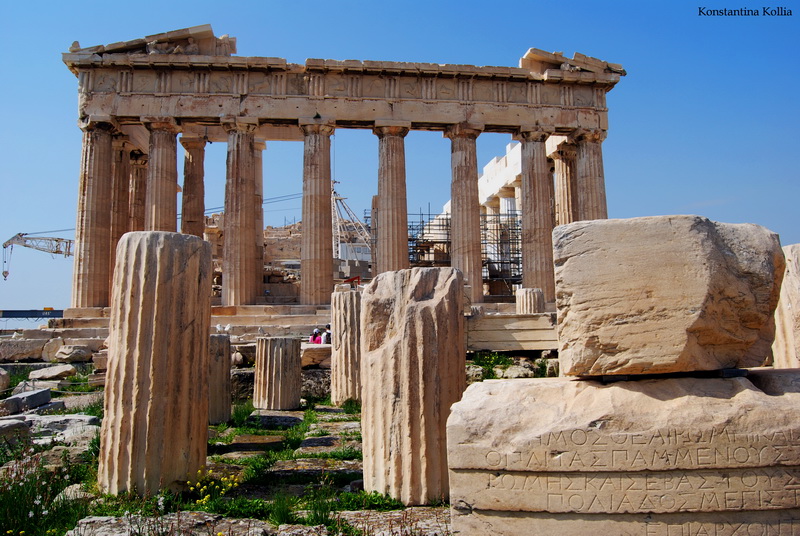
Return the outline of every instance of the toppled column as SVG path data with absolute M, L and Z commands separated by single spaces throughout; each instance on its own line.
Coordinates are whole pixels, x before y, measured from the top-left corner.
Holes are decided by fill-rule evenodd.
M 262 338 L 257 339 L 253 404 L 256 408 L 272 410 L 288 410 L 297 409 L 300 405 L 301 381 L 301 345 L 299 339 L 287 338 Z
M 331 358 L 331 399 L 333 404 L 340 405 L 349 399 L 361 401 L 361 384 L 360 365 L 361 361 L 360 332 L 361 292 L 354 290 L 350 290 L 348 284 L 346 289 L 337 288 L 332 295 L 331 308 L 332 349 Z
M 230 337 L 224 334 L 213 334 L 210 336 L 209 353 L 209 424 L 217 424 L 227 422 L 231 416 L 232 397 L 231 390 L 231 360 Z
M 545 313 L 545 301 L 542 289 L 536 288 L 521 288 L 516 290 L 516 314 L 530 314 Z
M 774 357 L 773 364 L 775 368 L 800 368 L 800 265 L 800 243 L 783 247 L 786 262 L 786 266 L 780 292 L 780 296 L 775 313 L 775 340 L 772 347 Z
M 97 485 L 105 492 L 115 494 L 128 491 L 144 495 L 155 495 L 159 489 L 178 489 L 187 478 L 205 465 L 207 441 L 208 407 L 208 335 L 210 318 L 211 246 L 198 237 L 164 232 L 133 232 L 123 235 L 118 245 L 111 310 L 108 366 Z
M 361 316 L 362 336 L 362 420 L 364 483 L 365 490 L 386 493 L 407 505 L 424 504 L 449 497 L 445 427 L 451 404 L 459 400 L 465 387 L 465 350 L 463 304 L 463 280 L 460 272 L 452 268 L 416 268 L 380 274 L 363 292 Z

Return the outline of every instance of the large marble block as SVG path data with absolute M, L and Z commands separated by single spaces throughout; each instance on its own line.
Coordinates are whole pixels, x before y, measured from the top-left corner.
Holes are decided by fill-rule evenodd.
M 597 533 L 644 536 L 767 534 L 800 534 L 800 371 L 755 371 L 750 378 L 715 379 L 687 378 L 630 381 L 608 384 L 568 379 L 524 379 L 487 381 L 471 385 L 453 408 L 447 429 L 453 531 L 463 535 L 583 535 Z
M 775 322 L 776 326 L 775 339 L 773 346 L 773 363 L 776 368 L 800 368 L 800 265 L 800 243 L 783 247 L 786 264 L 778 305 L 775 311 Z
M 190 475 L 205 466 L 208 428 L 208 351 L 210 312 L 211 264 L 211 245 L 198 237 L 168 232 L 132 232 L 121 236 L 117 249 L 111 310 L 108 361 L 97 485 L 106 493 L 133 492 L 153 497 L 161 489 L 179 489 Z
M 459 400 L 465 387 L 465 348 L 463 306 L 463 279 L 460 271 L 450 268 L 416 268 L 379 274 L 362 293 L 361 317 L 362 335 L 361 375 L 362 383 L 362 425 L 364 486 L 366 490 L 386 493 L 407 505 L 424 504 L 448 497 L 447 454 L 445 439 L 445 427 L 451 404 Z
M 758 225 L 717 223 L 698 216 L 661 216 L 622 220 L 582 221 L 558 227 L 553 231 L 557 298 L 560 366 L 564 375 L 602 375 L 680 372 L 759 366 L 770 357 L 774 333 L 773 312 L 777 303 L 784 266 L 784 260 L 777 235 Z

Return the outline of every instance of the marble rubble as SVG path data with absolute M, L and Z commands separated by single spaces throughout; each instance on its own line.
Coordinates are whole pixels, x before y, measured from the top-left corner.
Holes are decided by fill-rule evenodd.
M 414 268 L 380 274 L 362 291 L 361 312 L 362 337 L 361 342 L 362 420 L 364 490 L 387 494 L 407 505 L 420 505 L 447 498 L 449 494 L 445 426 L 452 404 L 459 400 L 465 387 L 465 360 L 463 302 L 463 280 L 460 271 L 452 268 Z
M 208 406 L 209 343 L 211 252 L 209 243 L 191 235 L 154 231 L 126 233 L 120 240 L 116 253 L 109 342 L 109 354 L 98 472 L 98 487 L 106 493 L 134 492 L 143 495 L 156 495 L 160 489 L 180 489 L 190 474 L 205 466 L 209 415 Z
M 495 380 L 472 384 L 453 408 L 447 429 L 453 532 L 462 535 L 582 535 L 597 531 L 622 536 L 800 534 L 800 370 L 755 369 L 725 374 L 708 372 L 724 368 L 760 365 L 768 357 L 771 334 L 768 326 L 783 271 L 783 257 L 775 235 L 757 226 L 720 224 L 696 217 L 669 216 L 628 220 L 579 222 L 556 228 L 554 235 L 560 331 L 569 335 L 561 340 L 560 366 L 575 378 Z M 698 311 L 705 307 L 707 317 L 701 325 L 703 336 L 694 337 Z M 607 380 L 620 373 L 623 381 L 604 382 L 584 376 L 590 372 Z M 590 361 L 579 360 L 580 352 L 593 352 Z

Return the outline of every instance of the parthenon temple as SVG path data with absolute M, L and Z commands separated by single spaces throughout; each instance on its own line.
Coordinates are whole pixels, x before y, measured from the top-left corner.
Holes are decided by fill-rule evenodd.
M 108 307 L 115 247 L 123 233 L 138 230 L 177 231 L 202 237 L 204 217 L 204 148 L 208 142 L 228 142 L 225 200 L 222 305 L 253 305 L 262 293 L 263 243 L 263 195 L 262 154 L 269 140 L 295 140 L 304 142 L 300 304 L 328 305 L 334 285 L 330 190 L 331 178 L 331 137 L 337 128 L 371 129 L 378 138 L 377 221 L 373 263 L 376 273 L 409 267 L 404 136 L 411 130 L 439 131 L 452 142 L 451 263 L 463 273 L 474 304 L 483 300 L 477 145 L 481 133 L 509 133 L 520 143 L 519 207 L 522 231 L 522 287 L 542 289 L 547 303 L 555 300 L 551 231 L 556 223 L 607 217 L 602 151 L 607 129 L 606 95 L 625 73 L 622 67 L 576 53 L 573 58 L 530 48 L 519 61 L 519 67 L 486 67 L 395 62 L 309 59 L 303 64 L 293 64 L 276 57 L 236 57 L 236 38 L 215 36 L 209 24 L 109 45 L 82 48 L 76 41 L 62 59 L 79 80 L 79 122 L 83 135 L 72 301 L 72 309 Z M 177 230 L 178 198 L 178 138 L 185 149 L 181 228 Z

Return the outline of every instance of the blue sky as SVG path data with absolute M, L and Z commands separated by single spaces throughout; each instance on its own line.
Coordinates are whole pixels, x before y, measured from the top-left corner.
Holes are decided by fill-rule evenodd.
M 603 148 L 610 218 L 671 214 L 699 214 L 718 221 L 758 223 L 780 234 L 783 245 L 800 242 L 797 208 L 800 197 L 799 103 L 800 63 L 800 2 L 782 2 L 794 15 L 779 17 L 702 17 L 697 7 L 762 10 L 762 5 L 743 0 L 649 2 L 580 0 L 565 2 L 524 0 L 513 2 L 412 0 L 401 2 L 306 1 L 214 2 L 15 2 L 0 0 L 0 28 L 5 44 L 0 51 L 0 104 L 6 124 L 0 131 L 0 242 L 20 232 L 73 237 L 82 133 L 77 127 L 77 81 L 60 60 L 75 39 L 85 46 L 111 43 L 209 22 L 216 33 L 237 37 L 239 56 L 276 56 L 301 64 L 308 58 L 376 60 L 514 66 L 528 48 L 581 53 L 623 65 L 629 73 L 608 96 L 610 129 Z M 0 309 L 68 307 L 73 259 L 51 258 L 48 254 L 14 247 L 8 281 L 0 281 Z M 412 132 L 406 140 L 409 212 L 437 212 L 450 197 L 449 141 L 434 133 Z M 377 140 L 371 132 L 339 129 L 333 141 L 334 177 L 341 182 L 339 191 L 358 214 L 368 207 L 377 185 Z M 301 192 L 302 143 L 270 142 L 264 155 L 265 198 Z M 225 144 L 212 144 L 206 154 L 207 208 L 223 205 Z M 267 204 L 266 224 L 278 225 L 300 218 L 300 201 Z M 504 153 L 508 135 L 484 134 L 478 140 L 479 166 Z

